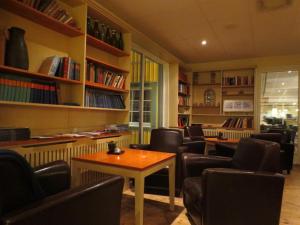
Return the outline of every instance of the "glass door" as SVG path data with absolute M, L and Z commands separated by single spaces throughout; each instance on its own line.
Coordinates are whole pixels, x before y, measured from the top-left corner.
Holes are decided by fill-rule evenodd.
M 280 72 L 266 72 L 262 74 L 261 87 L 261 96 L 260 107 L 261 111 L 260 116 L 260 130 L 263 131 L 271 129 L 283 130 L 284 132 L 288 132 L 291 136 L 292 142 L 296 143 L 295 144 L 295 160 L 300 157 L 296 157 L 299 154 L 297 150 L 298 136 L 298 126 L 299 108 L 298 104 L 299 92 L 299 76 L 298 71 L 284 71 Z
M 162 65 L 152 60 L 141 53 L 132 50 L 131 71 L 131 80 L 130 103 L 130 116 L 129 125 L 131 129 L 133 134 L 133 138 L 132 143 L 142 143 L 146 144 L 150 142 L 150 134 L 152 129 L 161 126 L 161 119 L 159 115 L 161 103 L 162 95 Z

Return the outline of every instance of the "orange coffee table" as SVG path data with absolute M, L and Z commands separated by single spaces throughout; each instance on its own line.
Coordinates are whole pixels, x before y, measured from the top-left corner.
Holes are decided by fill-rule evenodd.
M 234 144 L 238 144 L 240 140 L 241 139 L 226 139 L 224 140 L 216 138 L 205 138 L 206 146 L 205 145 L 205 150 L 204 154 L 207 155 L 208 155 L 208 150 L 207 145 L 213 145 L 217 143 L 223 143 Z
M 175 186 L 175 153 L 169 153 L 154 151 L 136 150 L 123 148 L 122 150 L 125 150 L 125 153 L 120 155 L 110 155 L 105 152 L 101 152 L 93 154 L 88 154 L 72 158 L 72 174 L 73 184 L 78 185 L 80 182 L 80 177 L 81 169 L 87 169 L 100 172 L 134 178 L 135 180 L 135 225 L 142 225 L 143 223 L 144 190 L 144 181 L 145 177 L 164 168 L 169 167 L 169 181 L 170 209 L 174 210 Z

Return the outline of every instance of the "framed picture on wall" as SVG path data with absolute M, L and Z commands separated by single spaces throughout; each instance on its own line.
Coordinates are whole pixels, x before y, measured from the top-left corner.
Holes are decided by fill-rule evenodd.
M 223 112 L 253 112 L 254 108 L 253 104 L 253 100 L 224 100 L 223 105 Z

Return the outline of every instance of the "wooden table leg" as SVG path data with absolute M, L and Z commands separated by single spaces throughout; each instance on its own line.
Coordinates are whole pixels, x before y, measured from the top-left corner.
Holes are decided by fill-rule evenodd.
M 141 175 L 137 177 L 135 177 L 135 225 L 143 225 L 143 219 L 144 201 L 144 177 Z
M 72 183 L 71 183 L 73 187 L 75 187 L 80 185 L 80 174 L 81 176 L 80 172 L 81 173 L 80 169 L 77 165 L 76 161 L 72 161 L 71 164 L 71 173 Z
M 172 160 L 169 166 L 169 194 L 170 206 L 170 210 L 174 210 L 175 191 L 175 159 L 172 159 Z

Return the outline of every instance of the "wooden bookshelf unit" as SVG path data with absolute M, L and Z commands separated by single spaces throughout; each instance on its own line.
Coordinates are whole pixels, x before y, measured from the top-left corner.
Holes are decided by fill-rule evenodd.
M 199 123 L 203 124 L 203 127 L 228 129 L 237 130 L 254 130 L 254 69 L 239 69 L 233 70 L 212 71 L 193 73 L 193 89 L 192 97 L 193 95 L 192 110 L 192 123 Z M 223 104 L 237 104 L 240 108 L 230 110 L 226 108 L 228 106 Z M 246 106 L 250 107 L 250 110 L 245 109 Z
M 18 27 L 25 30 L 25 41 L 28 49 L 29 61 L 29 69 L 27 70 L 0 65 L 0 75 L 6 79 L 16 80 L 20 84 L 25 79 L 27 83 L 33 82 L 49 84 L 57 86 L 56 92 L 59 103 L 46 102 L 40 103 L 31 101 L 32 93 L 29 102 L 16 97 L 3 99 L 7 96 L 0 96 L 0 104 L 1 112 L 0 121 L 3 126 L 24 126 L 33 128 L 33 135 L 37 132 L 53 133 L 60 131 L 70 131 L 74 128 L 85 129 L 112 123 L 128 123 L 129 117 L 129 96 L 130 78 L 129 74 L 130 66 L 131 35 L 127 29 L 123 27 L 124 21 L 115 18 L 101 5 L 93 0 L 61 0 L 57 1 L 76 22 L 71 25 L 59 21 L 47 12 L 43 12 L 29 5 L 28 1 L 6 0 L 0 0 L 0 27 Z M 100 20 L 111 21 L 119 27 L 123 35 L 123 51 L 87 34 L 87 19 L 92 9 L 93 16 Z M 58 75 L 52 76 L 37 72 L 45 58 L 56 56 L 60 58 L 70 58 L 79 65 L 80 69 L 79 79 L 73 80 L 64 78 Z M 109 70 L 122 74 L 124 81 L 120 87 L 114 85 L 104 85 L 98 82 L 86 81 L 87 74 L 86 69 L 89 61 Z M 112 101 L 116 98 L 122 107 L 117 108 L 115 101 L 102 107 L 87 106 L 87 94 L 92 95 L 94 90 L 107 95 L 106 101 Z M 44 126 L 42 122 L 36 123 L 35 119 L 43 117 L 47 118 Z M 13 88 L 8 92 L 15 92 L 14 95 L 18 95 L 18 88 Z M 30 116 L 35 115 L 31 120 L 25 118 Z M 12 115 L 25 115 L 20 118 Z M 3 83 L 10 88 L 11 84 Z M 12 112 L 7 117 L 7 112 Z

